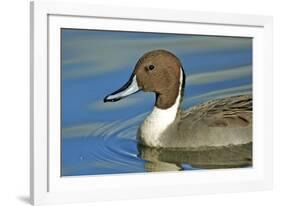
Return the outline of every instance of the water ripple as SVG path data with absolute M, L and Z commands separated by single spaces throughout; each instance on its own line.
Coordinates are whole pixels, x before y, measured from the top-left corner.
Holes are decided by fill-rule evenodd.
M 101 123 L 89 124 L 86 126 L 78 126 L 70 129 L 66 128 L 63 131 L 64 140 L 63 151 L 63 157 L 73 158 L 73 161 L 63 161 L 63 175 L 80 175 L 112 173 L 137 172 L 144 172 L 144 165 L 145 161 L 139 158 L 138 155 L 136 133 L 138 127 L 145 115 L 144 113 L 129 120 L 121 122 L 117 121 L 109 123 Z M 74 136 L 69 134 L 77 134 L 81 136 Z M 77 147 L 77 141 L 81 144 Z M 79 156 L 79 161 L 74 161 L 78 159 L 77 156 Z M 71 150 L 74 146 L 76 150 Z

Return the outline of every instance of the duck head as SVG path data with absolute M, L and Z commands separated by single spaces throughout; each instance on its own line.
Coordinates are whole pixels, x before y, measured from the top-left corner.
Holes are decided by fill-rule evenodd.
M 122 86 L 121 88 L 114 92 L 104 98 L 104 102 L 114 102 L 126 97 L 137 92 L 141 90 L 145 92 L 154 92 L 156 95 L 156 99 L 155 106 L 161 109 L 166 109 L 172 106 L 175 102 L 178 95 L 182 95 L 184 86 L 185 77 L 180 60 L 172 53 L 168 51 L 164 50 L 154 50 L 144 54 L 138 61 L 135 66 L 134 70 L 127 83 Z

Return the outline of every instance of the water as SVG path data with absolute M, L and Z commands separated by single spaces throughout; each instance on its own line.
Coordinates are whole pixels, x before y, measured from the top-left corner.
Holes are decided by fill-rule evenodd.
M 86 138 L 81 137 L 81 138 L 70 139 L 65 141 L 64 144 L 65 149 L 63 155 L 69 157 L 63 163 L 64 166 L 62 175 L 82 175 L 105 174 L 123 173 L 138 172 L 145 172 L 144 164 L 145 166 L 145 161 L 138 157 L 137 146 L 136 140 L 125 139 L 113 137 L 113 138 L 94 137 Z
M 115 103 L 103 103 L 103 97 L 120 88 L 128 79 L 138 58 L 144 53 L 153 49 L 166 49 L 176 54 L 180 59 L 187 75 L 185 91 L 182 108 L 186 109 L 194 105 L 213 99 L 236 95 L 252 94 L 252 38 L 216 37 L 208 36 L 126 32 L 112 32 L 89 30 L 62 29 L 62 122 L 62 176 L 112 174 L 163 171 L 208 169 L 217 168 L 247 167 L 251 165 L 252 148 L 250 144 L 237 147 L 219 148 L 206 148 L 200 151 L 170 150 L 148 148 L 139 145 L 136 137 L 137 129 L 145 117 L 152 108 L 155 100 L 154 94 L 140 92 Z

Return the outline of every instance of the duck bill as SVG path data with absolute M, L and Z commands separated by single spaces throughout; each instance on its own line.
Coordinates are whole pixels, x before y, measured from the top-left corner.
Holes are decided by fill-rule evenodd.
M 137 76 L 133 74 L 130 78 L 129 81 L 118 90 L 110 94 L 104 98 L 104 102 L 114 102 L 118 101 L 123 98 L 133 94 L 139 91 L 140 91 L 140 89 L 137 83 L 136 77 Z

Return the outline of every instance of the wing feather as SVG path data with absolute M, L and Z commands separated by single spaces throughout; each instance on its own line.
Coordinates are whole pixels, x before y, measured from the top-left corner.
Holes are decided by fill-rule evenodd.
M 221 99 L 211 100 L 206 102 L 202 104 L 197 105 L 191 108 L 184 112 L 182 118 L 186 119 L 187 118 L 194 123 L 199 122 L 197 121 L 202 121 L 210 127 L 246 127 L 252 125 L 252 95 L 242 95 L 238 96 L 227 97 Z

